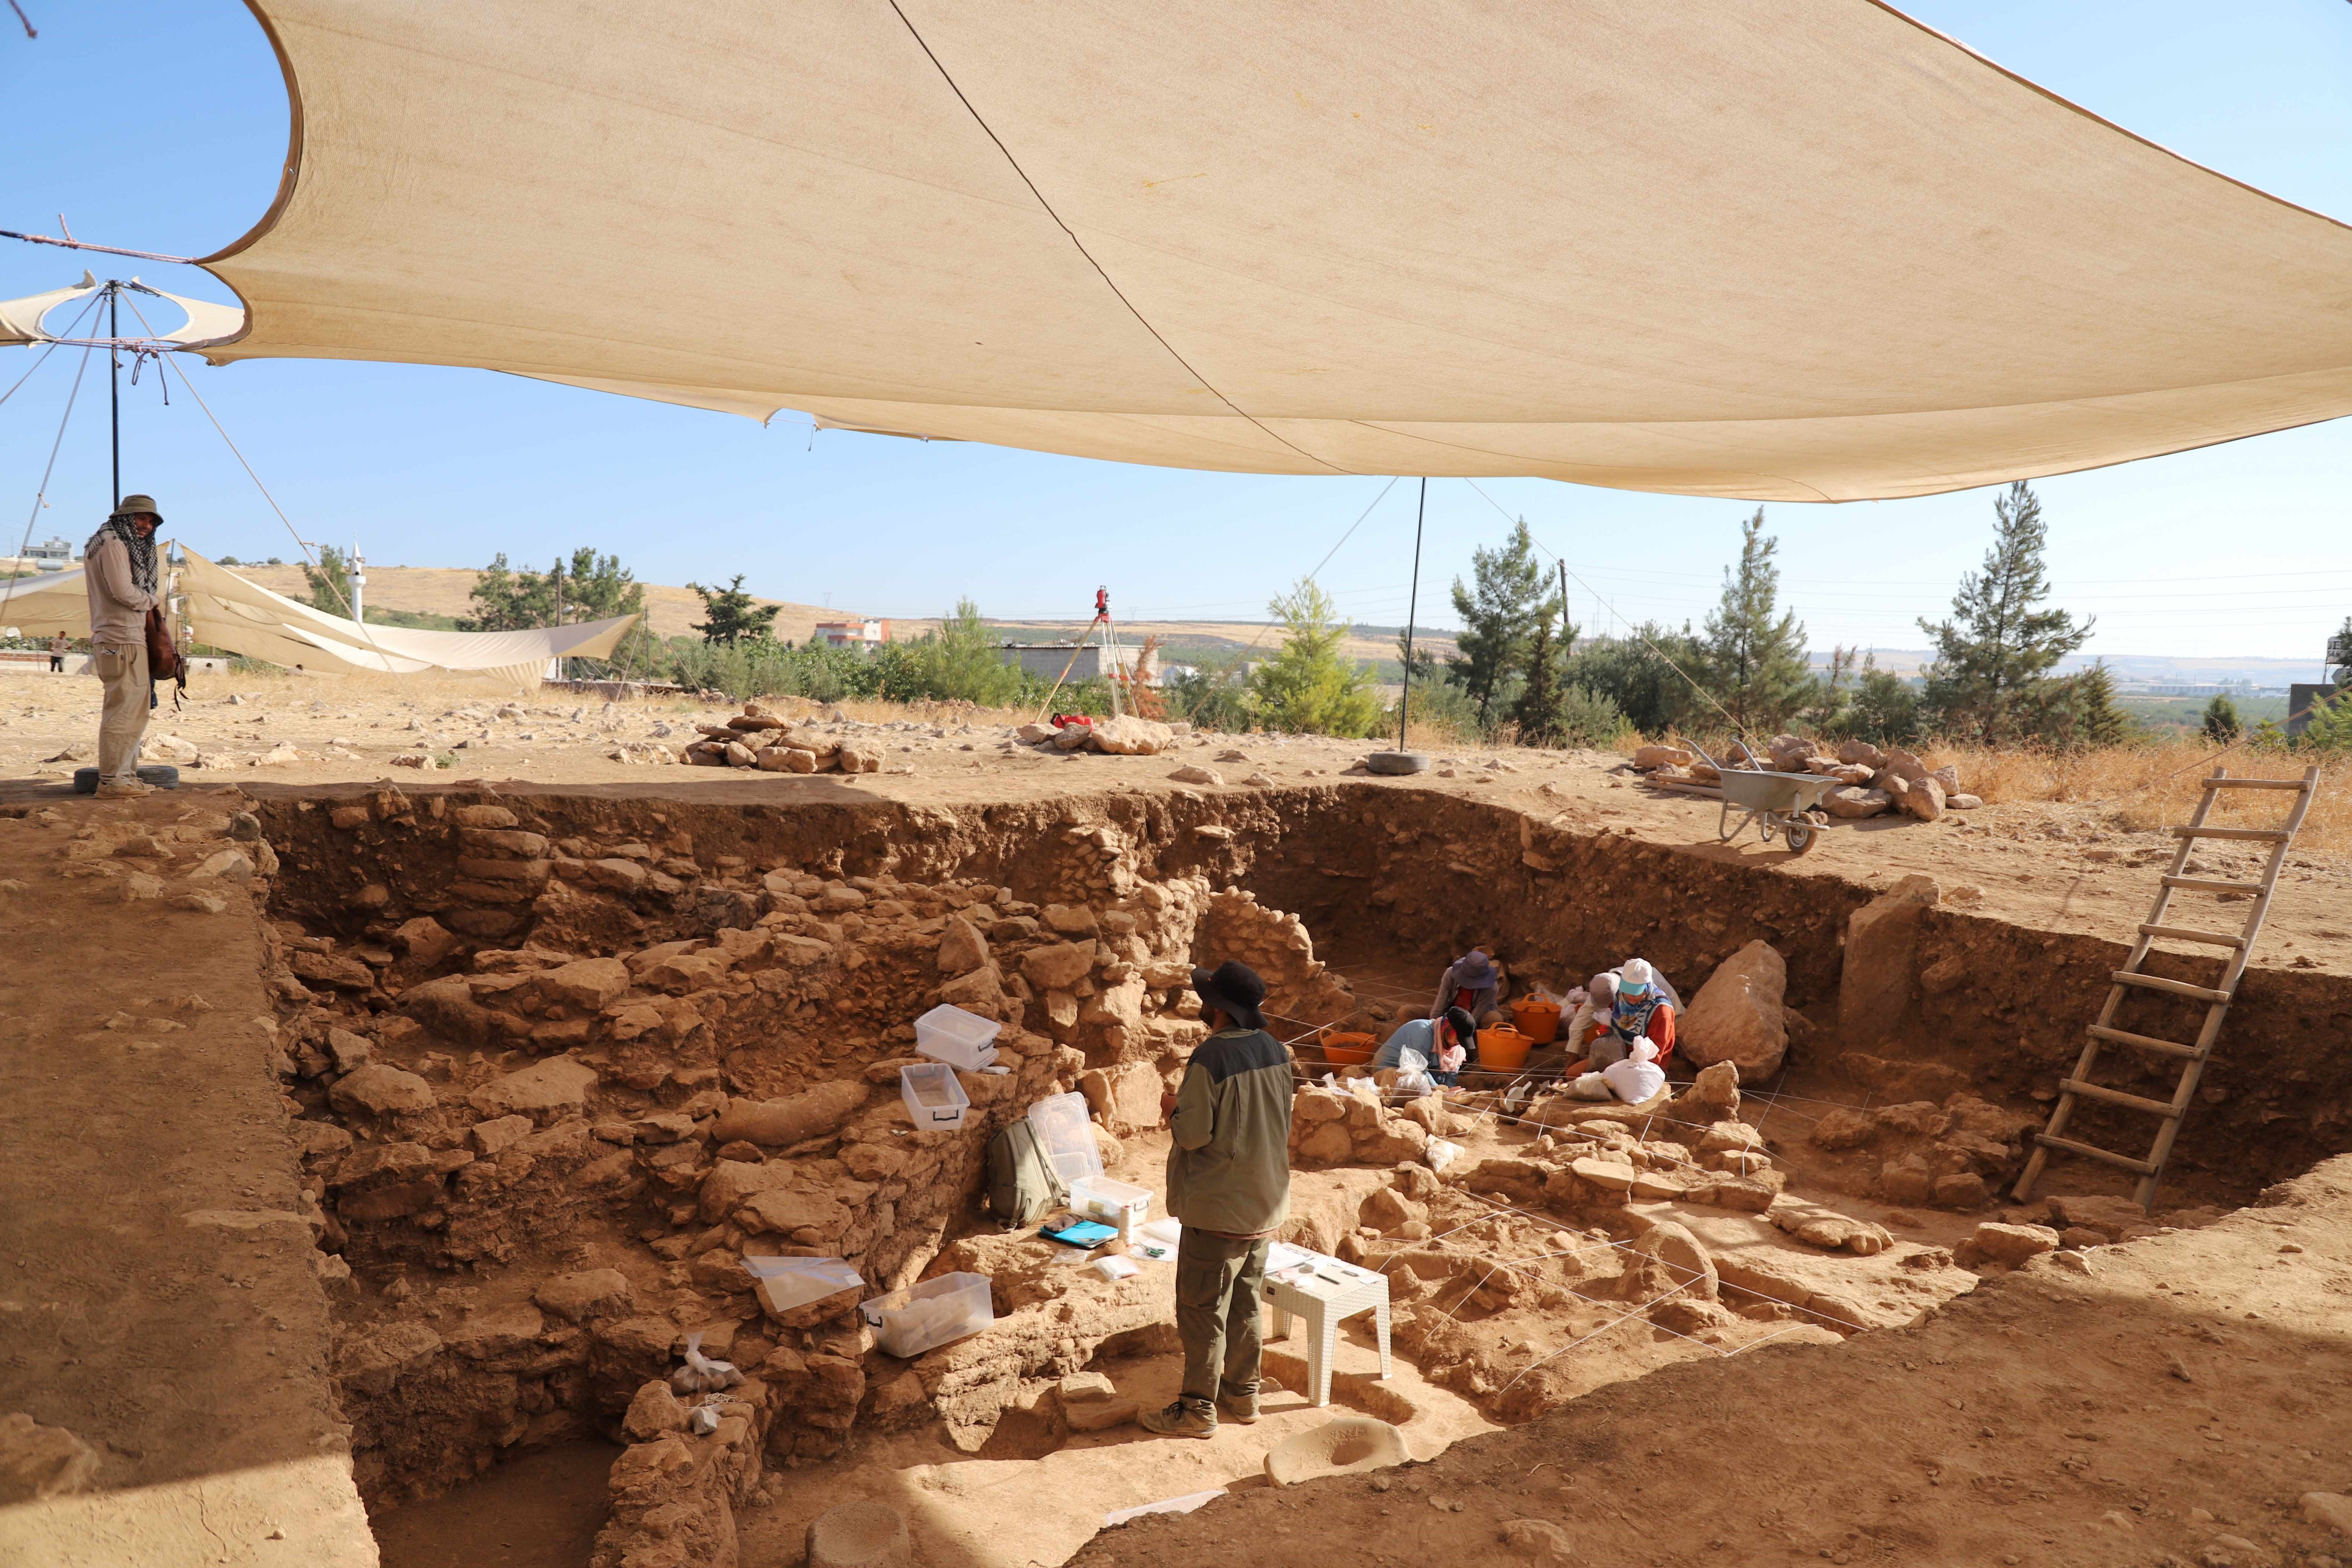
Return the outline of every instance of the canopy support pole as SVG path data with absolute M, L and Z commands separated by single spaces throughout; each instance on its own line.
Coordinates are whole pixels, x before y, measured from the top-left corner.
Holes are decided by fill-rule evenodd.
M 1427 478 L 1421 478 L 1419 502 L 1417 506 L 1415 542 L 1405 645 L 1403 685 L 1400 704 L 1398 752 L 1407 751 L 1406 734 L 1409 719 L 1410 690 L 1412 669 L 1412 649 L 1417 615 L 1417 588 L 1425 511 Z
M 110 397 L 112 506 L 119 507 L 121 497 L 120 468 L 120 414 L 119 410 L 120 350 L 110 343 Z M 107 287 L 109 319 L 109 337 L 119 342 L 119 282 L 110 279 Z

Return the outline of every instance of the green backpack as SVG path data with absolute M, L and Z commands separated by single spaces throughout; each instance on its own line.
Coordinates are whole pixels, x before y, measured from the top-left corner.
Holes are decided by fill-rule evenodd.
M 1014 1119 L 992 1137 L 985 1154 L 985 1202 L 988 1214 L 1010 1230 L 1035 1224 L 1048 1210 L 1067 1205 L 1067 1193 L 1026 1116 Z

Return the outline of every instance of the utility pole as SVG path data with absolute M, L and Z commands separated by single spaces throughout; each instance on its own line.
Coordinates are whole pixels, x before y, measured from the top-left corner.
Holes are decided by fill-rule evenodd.
M 1569 611 L 1568 579 L 1564 558 L 1558 558 L 1562 604 L 1562 635 L 1563 653 L 1569 651 L 1572 638 L 1572 630 Z
M 112 505 L 119 506 L 121 496 L 120 469 L 119 361 L 119 280 L 110 280 L 106 286 L 109 315 L 109 330 L 110 344 L 110 401 Z
M 1417 614 L 1417 586 L 1425 510 L 1427 480 L 1425 475 L 1421 480 L 1419 501 L 1417 508 L 1415 545 L 1406 636 L 1403 685 L 1400 705 L 1400 732 L 1397 751 L 1402 753 L 1407 750 L 1406 736 L 1409 721 L 1410 687 L 1412 670 L 1412 648 Z

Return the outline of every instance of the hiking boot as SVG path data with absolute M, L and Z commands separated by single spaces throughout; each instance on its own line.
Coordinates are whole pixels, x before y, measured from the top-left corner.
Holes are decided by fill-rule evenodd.
M 1259 1418 L 1258 1396 L 1255 1390 L 1240 1395 L 1222 1391 L 1215 1401 L 1216 1410 L 1221 1417 L 1241 1425 L 1255 1424 Z
M 1138 1417 L 1139 1424 L 1148 1431 L 1163 1436 L 1213 1439 L 1217 1430 L 1217 1418 L 1213 1408 L 1202 1409 L 1180 1398 L 1162 1409 L 1145 1412 Z
M 93 793 L 97 799 L 124 799 L 143 797 L 155 793 L 155 787 L 134 778 L 130 779 L 102 780 Z

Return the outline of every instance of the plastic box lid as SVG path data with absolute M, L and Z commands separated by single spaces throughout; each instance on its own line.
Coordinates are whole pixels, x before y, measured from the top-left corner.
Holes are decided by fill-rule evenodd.
M 766 1283 L 762 1294 L 767 1305 L 779 1314 L 846 1290 L 864 1289 L 864 1281 L 857 1268 L 838 1258 L 778 1257 L 746 1255 L 740 1259 L 746 1271 Z
M 1066 1189 L 1081 1179 L 1102 1176 L 1100 1149 L 1094 1137 L 1086 1100 L 1081 1093 L 1069 1092 L 1039 1100 L 1031 1106 L 1026 1115 L 1042 1146 Z
M 1003 1025 L 944 1003 L 919 1017 L 916 1023 L 916 1047 L 920 1053 L 960 1068 L 975 1070 L 991 1063 L 996 1054 L 992 1044 Z

